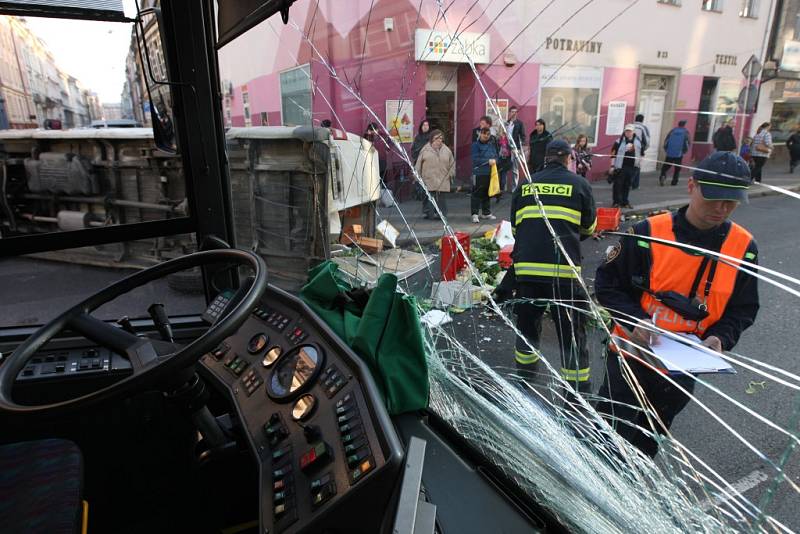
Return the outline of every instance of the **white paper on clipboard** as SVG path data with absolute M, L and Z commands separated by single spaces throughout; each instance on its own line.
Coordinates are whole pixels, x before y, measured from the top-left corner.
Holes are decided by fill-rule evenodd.
M 669 335 L 663 334 L 659 336 L 659 343 L 650 347 L 650 349 L 662 363 L 670 374 L 680 375 L 685 373 L 698 374 L 709 374 L 720 373 L 735 374 L 736 370 L 713 349 L 702 349 L 689 345 L 688 342 L 703 343 L 696 335 L 677 333 L 673 333 Z M 624 347 L 631 342 L 617 337 L 618 343 Z

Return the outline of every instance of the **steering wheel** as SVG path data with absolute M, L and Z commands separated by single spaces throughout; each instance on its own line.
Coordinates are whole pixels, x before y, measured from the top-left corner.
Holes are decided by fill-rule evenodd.
M 221 249 L 194 253 L 159 264 L 129 276 L 101 290 L 41 327 L 19 346 L 0 368 L 0 412 L 15 415 L 29 415 L 52 416 L 81 409 L 97 403 L 120 397 L 150 386 L 173 373 L 194 363 L 204 354 L 212 350 L 239 328 L 257 305 L 267 286 L 267 274 L 265 261 L 253 253 L 234 249 Z M 253 280 L 243 299 L 228 313 L 199 337 L 185 346 L 137 336 L 89 315 L 98 307 L 145 284 L 184 269 L 220 262 L 249 266 L 254 272 Z M 105 348 L 125 356 L 129 359 L 133 371 L 131 375 L 111 385 L 75 398 L 49 404 L 21 405 L 14 402 L 12 392 L 14 383 L 19 373 L 38 350 L 65 328 L 75 331 Z

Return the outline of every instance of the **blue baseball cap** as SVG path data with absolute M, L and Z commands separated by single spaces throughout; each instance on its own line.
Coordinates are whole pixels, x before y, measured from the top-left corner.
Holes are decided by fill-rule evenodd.
M 747 191 L 752 182 L 749 166 L 742 158 L 730 152 L 722 151 L 713 153 L 698 164 L 692 175 L 700 187 L 703 198 L 710 200 L 732 200 L 747 203 L 748 199 Z
M 546 147 L 546 156 L 562 156 L 570 154 L 572 150 L 570 146 L 567 142 L 562 139 L 556 139 L 549 142 Z

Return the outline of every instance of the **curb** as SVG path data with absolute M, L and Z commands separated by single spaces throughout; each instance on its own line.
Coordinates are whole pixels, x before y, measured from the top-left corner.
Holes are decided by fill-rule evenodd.
M 637 215 L 646 215 L 653 211 L 662 210 L 672 210 L 686 205 L 688 199 L 677 199 L 648 204 L 629 210 L 623 210 L 622 215 L 626 217 Z M 422 245 L 428 245 L 436 242 L 443 236 L 443 232 L 439 230 L 432 232 L 424 230 L 416 233 L 417 238 L 416 240 L 410 237 L 400 237 L 397 241 L 397 247 L 401 248 L 409 246 L 415 246 L 418 242 Z M 454 228 L 454 230 L 469 233 L 471 237 L 482 236 L 489 228 L 483 225 L 474 230 L 466 230 L 462 228 Z M 770 196 L 779 195 L 780 193 L 776 191 L 766 189 L 762 191 L 748 193 L 750 199 Z M 800 183 L 783 188 L 789 191 L 796 192 L 800 192 Z

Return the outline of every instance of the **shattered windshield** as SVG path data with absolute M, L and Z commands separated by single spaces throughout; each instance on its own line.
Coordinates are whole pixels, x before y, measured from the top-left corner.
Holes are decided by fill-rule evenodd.
M 237 242 L 263 254 L 282 287 L 298 290 L 310 264 L 332 256 L 342 276 L 355 284 L 371 285 L 386 271 L 398 275 L 402 292 L 412 295 L 425 333 L 431 381 L 430 409 L 570 530 L 589 532 L 795 531 L 800 477 L 796 453 L 800 416 L 800 380 L 792 340 L 799 313 L 795 222 L 800 182 L 792 173 L 800 155 L 796 5 L 738 0 L 693 3 L 667 0 L 601 1 L 357 1 L 342 9 L 332 2 L 301 0 L 292 5 L 287 25 L 276 19 L 258 25 L 219 50 L 223 118 L 227 128 Z

